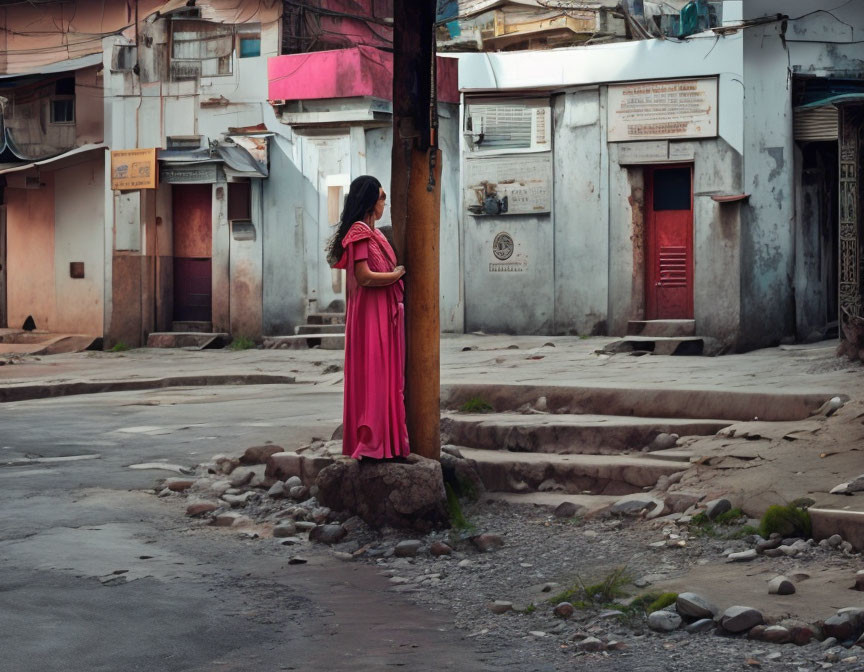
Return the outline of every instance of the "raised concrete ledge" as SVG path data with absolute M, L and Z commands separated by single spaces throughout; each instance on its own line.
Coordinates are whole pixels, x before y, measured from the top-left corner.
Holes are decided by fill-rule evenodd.
M 565 408 L 571 414 L 637 416 L 645 418 L 676 418 L 748 421 L 755 419 L 769 421 L 789 421 L 807 419 L 829 399 L 837 395 L 827 392 L 806 393 L 702 389 L 581 386 L 510 385 L 489 383 L 485 384 L 446 384 L 441 387 L 441 404 L 443 409 L 457 410 L 468 400 L 479 398 L 492 405 L 496 412 L 514 411 L 525 404 L 535 404 L 540 397 L 546 397 L 548 407 L 552 412 Z
M 55 383 L 22 384 L 16 385 L 0 386 L 0 403 L 88 394 L 156 389 L 175 387 L 201 387 L 227 385 L 245 385 L 294 384 L 297 380 L 292 376 L 260 374 L 205 374 L 201 375 L 171 376 L 134 380 L 98 381 L 80 381 Z

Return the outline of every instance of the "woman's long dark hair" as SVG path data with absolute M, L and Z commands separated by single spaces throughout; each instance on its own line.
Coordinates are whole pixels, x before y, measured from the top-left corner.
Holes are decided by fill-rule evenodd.
M 328 259 L 335 263 L 341 258 L 344 252 L 342 241 L 350 228 L 355 222 L 364 220 L 374 209 L 379 197 L 381 185 L 378 179 L 372 176 L 364 175 L 355 179 L 351 184 L 340 219 L 339 228 L 328 251 Z

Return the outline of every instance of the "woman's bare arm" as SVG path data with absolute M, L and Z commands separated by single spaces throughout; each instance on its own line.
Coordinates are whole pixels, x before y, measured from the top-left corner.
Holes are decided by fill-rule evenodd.
M 391 272 L 375 272 L 370 269 L 366 260 L 360 260 L 355 263 L 354 268 L 355 277 L 359 285 L 366 287 L 386 286 L 395 283 L 405 274 L 405 270 L 403 266 L 398 266 Z

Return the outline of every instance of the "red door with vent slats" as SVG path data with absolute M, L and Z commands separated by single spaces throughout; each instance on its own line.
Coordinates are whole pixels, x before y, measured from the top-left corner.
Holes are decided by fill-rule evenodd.
M 646 170 L 646 319 L 693 319 L 693 209 L 692 166 L 675 166 L 653 167 Z
M 181 322 L 210 322 L 212 318 L 212 184 L 173 184 L 172 188 L 173 210 L 174 284 L 174 320 Z

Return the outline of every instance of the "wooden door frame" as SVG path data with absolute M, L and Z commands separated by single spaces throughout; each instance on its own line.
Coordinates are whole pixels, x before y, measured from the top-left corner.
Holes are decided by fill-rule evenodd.
M 683 162 L 679 163 L 655 164 L 645 166 L 644 175 L 645 201 L 645 220 L 644 237 L 645 261 L 644 277 L 645 287 L 644 320 L 665 319 L 651 316 L 656 315 L 658 310 L 653 289 L 658 280 L 656 276 L 655 264 L 659 251 L 655 250 L 655 233 L 656 229 L 654 203 L 654 175 L 655 171 L 687 167 L 690 171 L 690 235 L 688 240 L 687 273 L 690 280 L 690 290 L 687 303 L 687 313 L 695 318 L 695 285 L 694 240 L 695 236 L 694 197 L 694 162 Z

